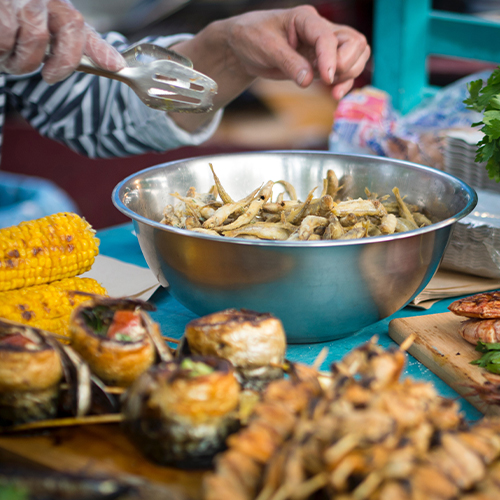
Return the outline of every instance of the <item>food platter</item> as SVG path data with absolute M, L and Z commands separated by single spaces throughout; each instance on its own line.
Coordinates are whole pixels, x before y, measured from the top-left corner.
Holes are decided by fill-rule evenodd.
M 456 401 L 444 401 L 430 383 L 403 378 L 407 349 L 417 354 L 427 350 L 413 347 L 428 344 L 433 351 L 429 356 L 438 366 L 435 372 L 460 392 L 462 386 L 472 390 L 474 383 L 482 384 L 482 379 L 459 374 L 473 367 L 476 374 L 482 374 L 481 370 L 468 364 L 474 355 L 472 346 L 459 345 L 454 355 L 434 349 L 440 338 L 451 346 L 457 340 L 455 326 L 444 321 L 447 336 L 438 328 L 425 328 L 420 324 L 408 334 L 394 335 L 396 321 L 388 330 L 401 347 L 387 350 L 378 345 L 377 337 L 355 339 L 343 358 L 334 362 L 325 376 L 317 371 L 324 358 L 311 365 L 288 361 L 284 358 L 286 345 L 282 328 L 277 330 L 279 357 L 266 361 L 272 369 L 278 368 L 288 376 L 274 377 L 260 394 L 248 420 L 241 419 L 241 430 L 232 432 L 226 439 L 227 452 L 218 453 L 210 469 L 185 470 L 176 463 L 159 465 L 131 440 L 131 427 L 122 425 L 127 413 L 116 415 L 116 421 L 97 424 L 90 419 L 84 425 L 62 426 L 53 425 L 22 432 L 13 431 L 0 435 L 0 456 L 67 474 L 84 474 L 165 485 L 167 496 L 172 488 L 193 499 L 219 498 L 220 488 L 249 488 L 248 498 L 257 498 L 270 487 L 269 498 L 282 495 L 288 498 L 293 485 L 297 484 L 297 498 L 309 498 L 315 492 L 326 493 L 330 487 L 340 494 L 356 494 L 358 498 L 369 500 L 372 490 L 385 486 L 403 488 L 397 469 L 386 486 L 378 465 L 370 459 L 373 452 L 388 465 L 402 451 L 410 453 L 412 458 L 405 464 L 410 469 L 427 464 L 416 464 L 423 451 L 436 467 L 450 450 L 443 449 L 429 436 L 446 435 L 451 440 L 474 439 L 474 432 L 487 434 L 491 443 L 491 460 L 500 460 L 500 450 L 490 438 L 500 433 L 500 424 L 486 422 L 478 428 L 467 428 Z M 204 335 L 213 336 L 205 328 L 214 324 L 205 317 L 201 321 L 184 321 L 178 333 L 189 331 L 189 323 Z M 192 375 L 202 378 L 211 376 L 216 367 L 204 362 L 212 370 L 195 374 L 188 372 L 181 359 L 182 377 L 176 371 L 170 381 L 184 381 Z M 472 478 L 457 478 L 454 489 L 471 488 L 487 471 L 483 470 Z M 162 398 L 138 392 L 134 407 L 152 399 L 157 406 L 151 408 L 163 410 Z M 86 325 L 100 331 L 106 315 L 94 324 L 96 310 L 92 307 L 92 314 L 85 313 Z M 162 377 L 156 378 L 154 365 L 144 382 L 148 390 L 161 385 Z M 227 347 L 228 337 L 215 336 L 210 348 L 221 349 Z M 352 475 L 347 465 L 361 456 L 362 470 Z M 269 485 L 268 462 L 280 479 Z M 412 487 L 416 492 L 422 488 L 417 474 L 411 474 Z M 287 471 L 299 466 L 299 475 L 294 479 Z M 74 318 L 81 318 L 79 311 L 70 322 L 70 334 L 75 326 Z M 257 313 L 248 323 L 257 323 L 257 317 L 269 315 Z M 489 409 L 470 399 L 485 414 Z M 407 408 L 412 408 L 414 419 L 407 419 Z M 201 346 L 199 340 L 190 345 L 192 351 Z M 173 396 L 173 384 L 169 385 L 168 399 Z M 415 439 L 411 449 L 400 450 Z M 244 485 L 237 482 L 237 477 L 245 477 Z M 250 348 L 243 347 L 242 352 L 248 355 Z M 452 366 L 455 371 L 448 374 L 447 366 Z M 183 395 L 182 390 L 176 389 L 175 395 Z M 108 302 L 100 302 L 96 306 L 103 307 Z M 111 322 L 105 336 L 113 329 Z M 299 462 L 289 462 L 289 452 L 291 457 Z M 208 485 L 212 496 L 205 494 Z M 168 365 L 171 360 L 163 360 L 162 364 Z M 193 411 L 184 411 L 183 418 Z M 306 455 L 314 460 L 302 460 Z M 332 476 L 324 471 L 336 471 Z M 318 440 L 324 443 L 317 449 Z M 256 338 L 251 334 L 241 337 Z

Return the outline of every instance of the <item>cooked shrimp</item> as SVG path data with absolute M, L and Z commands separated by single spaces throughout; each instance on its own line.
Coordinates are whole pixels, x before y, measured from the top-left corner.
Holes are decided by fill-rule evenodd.
M 500 319 L 470 319 L 461 323 L 459 330 L 460 335 L 468 342 L 475 345 L 480 341 L 487 343 L 496 343 L 500 342 Z

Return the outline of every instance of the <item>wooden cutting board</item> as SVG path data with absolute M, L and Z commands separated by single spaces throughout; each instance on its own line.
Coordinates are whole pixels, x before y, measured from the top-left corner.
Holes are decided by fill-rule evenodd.
M 30 465 L 44 468 L 59 472 L 90 476 L 103 476 L 128 479 L 133 477 L 173 487 L 184 496 L 194 500 L 202 499 L 202 481 L 207 471 L 189 471 L 157 465 L 148 460 L 137 450 L 120 429 L 119 424 L 100 424 L 54 429 L 33 435 L 0 435 L 0 469 L 2 460 L 6 463 L 16 462 L 22 465 Z
M 415 339 L 408 352 L 455 390 L 482 413 L 500 415 L 500 406 L 489 405 L 474 393 L 473 387 L 480 387 L 487 382 L 488 371 L 475 365 L 470 365 L 471 361 L 480 357 L 474 346 L 464 340 L 458 332 L 458 328 L 463 319 L 452 313 L 446 313 L 394 319 L 389 324 L 389 336 L 395 341 L 400 344 L 411 335 L 415 334 Z

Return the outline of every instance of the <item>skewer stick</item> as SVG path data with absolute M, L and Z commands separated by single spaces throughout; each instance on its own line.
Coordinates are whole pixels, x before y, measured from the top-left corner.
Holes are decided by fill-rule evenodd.
M 177 344 L 181 341 L 177 339 L 176 339 L 166 336 L 162 335 L 162 338 L 167 341 L 173 343 Z
M 320 352 L 313 363 L 312 367 L 317 370 L 319 370 L 319 368 L 325 360 L 328 354 L 328 348 L 324 346 Z
M 81 417 L 71 417 L 56 419 L 49 419 L 17 425 L 13 427 L 4 427 L 0 428 L 0 433 L 10 433 L 19 432 L 37 429 L 50 428 L 65 427 L 81 425 L 86 425 L 110 423 L 120 423 L 123 419 L 123 414 L 105 414 L 103 415 L 93 415 Z
M 108 394 L 115 394 L 120 395 L 124 393 L 126 389 L 122 387 L 110 386 L 105 386 L 104 389 Z
M 413 333 L 407 337 L 400 345 L 400 350 L 403 351 L 407 351 L 411 346 L 414 342 L 416 338 L 416 334 L 414 333 Z

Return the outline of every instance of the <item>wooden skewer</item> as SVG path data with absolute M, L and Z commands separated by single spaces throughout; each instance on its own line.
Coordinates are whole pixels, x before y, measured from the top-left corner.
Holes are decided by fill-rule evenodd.
M 51 332 L 47 332 L 51 335 L 50 336 L 58 340 L 65 340 L 63 341 L 68 342 L 70 341 L 69 337 L 62 335 Z
M 122 387 L 112 386 L 103 386 L 102 388 L 106 393 L 111 394 L 115 394 L 119 395 L 124 393 L 126 389 Z M 62 390 L 68 390 L 72 387 L 70 385 L 66 383 L 62 383 L 60 386 L 61 391 Z
M 120 395 L 124 393 L 126 389 L 122 387 L 112 386 L 105 386 L 104 388 L 105 392 L 109 393 L 110 394 L 115 394 Z
M 414 342 L 416 338 L 416 334 L 414 333 L 413 333 L 407 337 L 400 345 L 400 350 L 403 351 L 407 351 L 411 346 Z
M 328 348 L 324 346 L 314 361 L 312 366 L 317 370 L 319 370 L 319 368 L 326 358 L 328 354 Z
M 0 433 L 11 433 L 37 429 L 40 429 L 54 427 L 64 427 L 80 425 L 102 424 L 107 423 L 120 423 L 123 419 L 123 414 L 105 414 L 103 415 L 93 415 L 81 417 L 71 417 L 56 419 L 49 419 L 17 425 L 13 427 L 6 427 L 0 428 Z
M 162 335 L 162 338 L 167 341 L 170 342 L 178 344 L 180 341 L 177 339 L 176 339 Z

